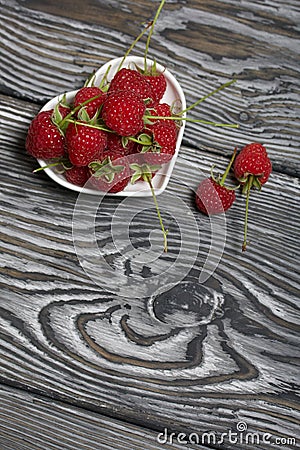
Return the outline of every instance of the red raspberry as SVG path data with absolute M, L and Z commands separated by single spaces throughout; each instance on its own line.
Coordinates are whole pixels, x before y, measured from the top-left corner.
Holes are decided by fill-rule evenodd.
M 73 167 L 67 170 L 66 171 L 64 175 L 68 182 L 72 184 L 80 186 L 84 186 L 88 180 L 90 176 L 90 172 L 88 167 L 86 166 L 81 167 L 73 166 Z
M 150 83 L 136 70 L 126 68 L 122 68 L 121 70 L 117 72 L 111 81 L 109 89 L 109 92 L 129 91 L 133 92 L 143 100 L 152 99 L 146 104 L 150 106 L 153 102 L 153 97 L 154 97 Z
M 121 136 L 114 133 L 107 133 L 107 146 L 104 154 L 107 156 L 113 157 L 114 158 L 119 157 L 126 156 L 132 153 L 133 151 L 134 146 L 134 142 L 125 137 L 125 138 Z
M 224 184 L 236 156 L 236 149 L 235 149 L 231 159 L 222 177 L 220 176 L 216 179 L 211 172 L 211 177 L 204 179 L 199 185 L 196 192 L 196 205 L 199 210 L 207 215 L 214 214 L 222 213 L 229 209 L 232 205 L 235 200 L 236 196 L 234 188 L 229 188 Z
M 107 141 L 107 136 L 105 131 L 85 125 L 84 122 L 79 121 L 74 123 L 69 124 L 66 131 L 66 146 L 70 161 L 74 166 L 87 166 L 91 162 L 99 157 L 105 148 Z
M 158 116 L 161 116 L 168 117 L 172 116 L 171 108 L 169 104 L 165 103 L 159 103 L 156 107 L 156 112 Z M 172 120 L 169 121 L 172 122 Z
M 83 104 L 94 97 L 98 96 L 98 97 L 84 105 L 83 106 L 86 110 L 90 118 L 93 118 L 98 111 L 101 107 L 106 98 L 106 94 L 98 87 L 94 86 L 95 87 L 84 87 L 79 90 L 75 96 L 74 103 L 74 107 L 76 107 Z
M 199 185 L 196 192 L 196 205 L 199 210 L 207 215 L 212 214 L 222 213 L 230 208 L 235 200 L 236 195 L 234 190 L 230 190 L 225 186 L 222 185 L 215 180 L 211 176 L 210 178 L 204 179 Z
M 147 163 L 151 165 L 159 164 L 163 164 L 169 162 L 172 158 L 175 153 L 177 140 L 177 129 L 175 124 L 171 126 L 168 122 L 163 120 L 164 121 L 159 121 L 152 125 L 149 133 L 146 129 L 145 132 L 146 134 L 151 133 L 152 139 L 152 144 L 147 147 L 140 148 L 141 153 L 143 153 L 144 158 Z
M 272 169 L 272 165 L 270 160 L 268 157 L 265 147 L 258 143 L 254 143 L 248 145 L 244 147 L 238 155 L 235 161 L 234 168 L 235 177 L 243 184 L 247 183 L 251 175 L 253 179 L 252 184 L 257 186 L 265 184 L 269 177 L 271 173 Z
M 160 103 L 153 108 L 148 110 L 152 116 L 163 117 L 171 117 L 173 116 L 170 105 L 166 103 Z M 176 128 L 176 121 L 172 119 L 153 119 L 153 124 L 163 121 L 163 123 L 164 123 Z M 154 125 L 150 124 L 147 124 L 146 128 L 150 129 Z M 152 123 L 152 119 L 149 118 L 149 119 Z
M 240 181 L 243 186 L 243 193 L 247 195 L 245 216 L 244 237 L 242 246 L 242 250 L 245 251 L 247 246 L 248 209 L 250 193 L 253 186 L 259 189 L 267 182 L 272 171 L 272 164 L 267 154 L 265 147 L 258 143 L 251 143 L 243 148 L 238 155 L 235 161 L 234 170 L 235 177 Z
M 111 159 L 109 156 L 101 160 L 93 162 L 89 165 L 91 177 L 90 178 L 90 183 L 99 190 L 104 192 L 115 193 L 119 192 L 125 189 L 128 184 L 130 180 L 130 169 L 126 158 L 121 158 Z
M 158 74 L 150 75 L 144 75 L 144 76 L 151 86 L 153 95 L 153 100 L 155 103 L 159 103 L 163 97 L 166 90 L 167 84 L 166 79 L 163 73 L 156 73 Z
M 57 126 L 54 123 L 52 119 L 54 111 L 50 110 L 48 111 L 44 111 L 37 114 L 30 124 L 26 140 L 25 146 L 28 153 L 36 158 L 46 159 L 57 158 L 63 156 L 65 152 L 65 141 L 64 137 Z
M 124 92 L 120 91 L 120 92 L 109 94 L 103 105 L 102 112 L 102 117 L 107 127 L 114 131 L 121 136 L 133 136 L 143 129 L 144 125 L 143 117 L 146 109 L 144 102 L 134 93 L 128 91 Z

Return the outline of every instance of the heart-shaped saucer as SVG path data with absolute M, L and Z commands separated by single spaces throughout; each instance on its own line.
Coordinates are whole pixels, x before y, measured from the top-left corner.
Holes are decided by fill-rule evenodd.
M 167 163 L 162 165 L 162 168 L 158 171 L 153 179 L 153 187 L 156 195 L 161 194 L 166 188 L 170 179 L 178 154 L 182 140 L 185 126 L 185 120 L 182 120 L 177 139 L 177 143 L 175 153 L 171 160 Z M 180 110 L 186 110 L 186 102 L 183 90 L 173 75 L 161 65 L 156 63 L 157 70 L 164 73 L 167 83 L 167 87 L 164 96 L 161 101 L 170 105 L 180 105 Z M 62 186 L 75 191 L 95 195 L 100 194 L 96 189 L 77 186 L 72 184 L 67 181 L 63 174 L 56 171 L 54 166 L 43 169 L 49 177 Z M 123 58 L 117 58 L 109 61 L 96 71 L 93 80 L 93 85 L 99 85 L 104 76 L 108 71 L 107 80 L 110 81 L 116 73 Z M 134 195 L 139 197 L 152 195 L 147 182 L 142 181 L 137 183 L 128 185 L 123 191 L 116 193 L 108 193 L 107 195 L 124 197 Z M 66 102 L 71 104 L 78 90 L 74 90 L 57 96 L 46 103 L 41 110 L 42 111 L 53 109 L 57 103 L 61 100 L 64 95 L 66 96 Z M 133 67 L 136 65 L 140 67 L 144 66 L 144 57 L 127 56 L 121 67 Z M 47 161 L 41 159 L 37 159 L 41 167 L 47 166 Z M 148 65 L 154 64 L 152 60 L 147 60 Z M 185 118 L 185 112 L 181 117 Z

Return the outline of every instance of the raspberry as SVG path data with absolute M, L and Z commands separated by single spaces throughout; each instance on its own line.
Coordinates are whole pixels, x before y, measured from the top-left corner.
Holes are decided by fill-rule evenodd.
M 163 117 L 171 117 L 173 116 L 170 105 L 166 103 L 160 103 L 153 108 L 148 110 L 152 116 Z M 153 125 L 154 124 L 158 122 L 162 122 L 169 125 L 174 128 L 175 127 L 176 129 L 176 124 L 174 120 L 172 119 L 154 119 L 152 120 L 149 116 L 148 120 L 152 123 L 148 124 L 148 122 L 146 128 L 151 129 L 153 121 Z
M 235 149 L 231 159 L 224 173 L 221 178 L 220 176 L 216 179 L 212 172 L 210 177 L 203 180 L 198 186 L 196 193 L 196 205 L 198 209 L 202 212 L 207 215 L 222 213 L 226 211 L 231 207 L 235 200 L 236 196 L 234 188 L 230 188 L 224 185 L 225 181 L 234 161 L 236 154 L 236 149 Z
M 84 186 L 88 180 L 90 176 L 89 168 L 86 166 L 81 167 L 73 166 L 73 167 L 65 171 L 65 179 L 72 184 L 80 186 Z
M 57 126 L 56 126 L 52 120 L 54 110 L 49 110 L 37 114 L 30 124 L 25 145 L 27 152 L 35 158 L 48 159 L 60 157 L 64 155 L 65 151 L 64 144 L 65 146 L 65 141 L 64 137 Z
M 242 250 L 245 251 L 247 246 L 248 211 L 250 192 L 253 186 L 260 190 L 262 185 L 266 183 L 272 171 L 272 164 L 269 158 L 265 147 L 258 143 L 252 143 L 245 146 L 240 152 L 235 160 L 234 169 L 235 177 L 240 181 L 243 186 L 243 193 L 247 195 L 246 202 L 245 220 L 244 231 L 244 238 L 242 246 Z
M 83 104 L 94 97 L 99 97 L 92 100 L 87 103 L 83 106 L 87 113 L 90 118 L 93 118 L 98 111 L 101 107 L 106 98 L 106 94 L 98 87 L 94 86 L 95 87 L 84 87 L 79 90 L 75 96 L 74 103 L 74 107 L 76 107 Z
M 90 183 L 99 190 L 104 192 L 115 193 L 119 192 L 125 189 L 128 184 L 130 180 L 130 170 L 126 158 L 121 158 L 111 159 L 109 156 L 101 160 L 93 162 L 89 165 L 91 177 L 90 178 Z
M 69 124 L 66 131 L 66 146 L 70 161 L 74 166 L 87 166 L 91 162 L 99 157 L 105 148 L 107 141 L 107 136 L 105 131 L 95 128 L 89 126 L 79 121 L 74 123 Z
M 144 125 L 143 117 L 146 109 L 144 102 L 133 92 L 126 91 L 126 92 L 121 91 L 119 92 L 109 94 L 103 105 L 102 112 L 102 118 L 107 126 L 121 136 L 133 136 L 143 129 Z
M 143 153 L 144 158 L 147 163 L 152 165 L 159 164 L 163 164 L 169 162 L 172 158 L 175 153 L 177 140 L 177 129 L 175 124 L 170 125 L 167 121 L 161 120 L 163 121 L 158 121 L 152 125 L 150 131 L 145 130 L 145 133 L 150 135 L 152 142 L 148 147 L 145 146 L 139 150 Z
M 145 78 L 151 86 L 152 90 L 153 100 L 155 103 L 159 103 L 163 97 L 166 90 L 167 84 L 165 77 L 163 73 L 156 73 L 158 74 L 150 75 L 144 75 Z
M 229 209 L 232 205 L 236 197 L 235 190 L 230 190 L 224 186 L 219 183 L 211 177 L 202 181 L 199 185 L 196 192 L 196 205 L 199 210 L 207 215 L 221 213 Z
M 253 143 L 248 145 L 244 147 L 238 155 L 235 161 L 234 168 L 235 177 L 242 183 L 244 184 L 248 181 L 250 176 L 254 177 L 254 182 L 257 186 L 265 184 L 269 177 L 272 170 L 272 166 L 271 162 L 268 157 L 266 150 L 262 145 L 257 143 Z
M 150 106 L 153 102 L 153 94 L 152 89 L 150 84 L 145 77 L 144 77 L 136 70 L 126 68 L 122 68 L 121 70 L 117 72 L 111 81 L 110 85 L 109 92 L 130 91 L 133 92 L 143 100 L 149 99 L 151 100 L 146 104 Z

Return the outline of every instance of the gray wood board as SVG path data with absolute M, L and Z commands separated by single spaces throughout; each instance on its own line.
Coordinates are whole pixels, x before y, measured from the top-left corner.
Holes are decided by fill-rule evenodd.
M 56 184 L 43 173 L 32 174 L 37 162 L 24 154 L 23 140 L 34 106 L 16 99 L 10 103 L 12 109 L 23 111 L 17 122 L 13 114 L 7 115 L 2 139 L 1 246 L 1 381 L 6 383 L 106 414 L 156 429 L 158 424 L 171 430 L 187 432 L 223 432 L 241 421 L 247 423 L 249 432 L 259 431 L 288 438 L 297 436 L 299 427 L 297 390 L 299 353 L 297 304 L 299 296 L 298 227 L 294 226 L 299 216 L 299 179 L 275 172 L 263 190 L 252 194 L 249 231 L 252 240 L 245 255 L 240 251 L 245 202 L 240 193 L 236 204 L 226 215 L 226 243 L 222 257 L 214 274 L 203 287 L 207 294 L 224 300 L 217 315 L 207 324 L 193 326 L 193 305 L 167 304 L 157 310 L 157 318 L 148 314 L 147 299 L 124 298 L 110 293 L 95 284 L 81 268 L 73 246 L 72 233 L 72 218 L 77 194 Z M 183 145 L 167 193 L 158 197 L 161 204 L 167 194 L 168 215 L 178 218 L 178 206 L 170 201 L 170 196 L 182 200 L 194 216 L 200 232 L 199 252 L 193 268 L 187 258 L 180 269 L 188 271 L 187 281 L 195 284 L 203 266 L 211 240 L 211 225 L 208 219 L 196 212 L 193 201 L 193 191 L 202 177 L 208 174 L 215 156 Z M 149 209 L 140 214 L 137 225 L 138 232 L 132 236 L 141 248 L 147 244 L 147 237 L 157 226 L 155 212 L 150 202 Z M 109 199 L 102 206 L 99 225 L 99 245 L 106 245 L 112 218 L 121 200 Z M 130 255 L 122 247 L 122 259 L 116 254 L 113 263 L 118 274 L 125 273 Z M 170 261 L 177 260 L 176 245 L 178 237 L 175 231 L 169 235 Z M 196 241 L 195 228 L 188 230 L 190 246 Z M 219 156 L 217 170 L 222 171 L 228 162 Z M 111 290 L 118 280 L 111 279 Z
M 112 450 L 145 450 L 196 449 L 200 450 L 208 448 L 201 445 L 180 445 L 174 437 L 166 441 L 165 435 L 140 427 L 109 418 L 88 410 L 76 407 L 50 399 L 8 387 L 1 387 L 0 424 L 0 448 L 4 450 L 48 450 L 52 449 L 67 450 Z M 185 438 L 181 435 L 181 441 Z
M 237 83 L 208 99 L 188 115 L 193 118 L 240 124 L 239 130 L 188 123 L 172 179 L 166 192 L 159 199 L 169 231 L 169 257 L 160 259 L 155 270 L 162 271 L 178 257 L 179 232 L 176 221 L 182 218 L 179 202 L 188 209 L 186 232 L 186 258 L 178 265 L 178 273 L 186 273 L 187 286 L 199 286 L 198 280 L 212 245 L 212 222 L 195 211 L 193 192 L 202 178 L 208 175 L 212 164 L 217 164 L 216 172 L 224 170 L 234 147 L 253 141 L 266 143 L 275 170 L 261 192 L 253 192 L 250 202 L 249 235 L 251 242 L 246 253 L 241 253 L 245 200 L 238 190 L 236 203 L 221 220 L 221 232 L 217 234 L 209 262 L 218 265 L 211 278 L 199 288 L 200 299 L 208 298 L 205 306 L 220 303 L 213 316 L 199 325 L 193 298 L 175 302 L 185 294 L 179 290 L 171 303 L 161 295 L 149 315 L 149 299 L 124 297 L 114 294 L 124 273 L 140 282 L 150 277 L 149 263 L 139 267 L 129 247 L 112 248 L 110 225 L 122 200 L 109 198 L 102 203 L 97 225 L 98 245 L 111 255 L 110 260 L 116 272 L 109 286 L 98 286 L 80 266 L 73 244 L 72 223 L 77 194 L 58 186 L 43 173 L 32 174 L 38 164 L 24 152 L 24 142 L 29 123 L 44 103 L 59 93 L 79 88 L 90 73 L 111 58 L 122 56 L 140 30 L 142 22 L 151 19 L 156 6 L 152 1 L 84 2 L 75 1 L 53 2 L 0 0 L 0 123 L 1 187 L 0 252 L 0 332 L 1 382 L 30 392 L 3 389 L 1 411 L 6 417 L 10 409 L 16 435 L 1 435 L 5 448 L 27 449 L 40 441 L 25 442 L 26 417 L 19 428 L 18 407 L 29 408 L 33 423 L 41 413 L 42 436 L 47 441 L 48 414 L 54 413 L 59 424 L 67 417 L 74 433 L 84 433 L 77 420 L 97 422 L 99 439 L 102 420 L 106 421 L 107 433 L 128 430 L 133 448 L 154 448 L 153 435 L 166 427 L 170 432 L 201 433 L 212 431 L 218 436 L 230 429 L 235 431 L 238 423 L 246 424 L 248 433 L 268 434 L 281 438 L 286 448 L 298 448 L 291 439 L 299 438 L 299 178 L 299 4 L 295 1 L 282 2 L 274 0 L 262 5 L 257 2 L 196 1 L 167 3 L 152 39 L 150 54 L 172 71 L 182 86 L 189 104 L 236 76 Z M 158 224 L 150 199 L 146 210 L 137 215 L 130 232 L 136 248 L 143 252 L 149 245 L 149 237 Z M 242 447 L 251 449 L 276 448 L 275 441 L 268 443 L 256 442 Z M 139 43 L 134 52 L 143 54 L 144 43 Z M 226 442 L 225 449 L 236 448 L 236 444 Z M 194 247 L 198 249 L 196 259 L 192 260 Z M 89 441 L 88 434 L 83 437 L 82 445 Z M 141 433 L 146 436 L 144 444 L 140 440 Z

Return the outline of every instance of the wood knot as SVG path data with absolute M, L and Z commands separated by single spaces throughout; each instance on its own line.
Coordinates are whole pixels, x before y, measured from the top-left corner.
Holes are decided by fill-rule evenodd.
M 149 310 L 150 314 L 160 321 L 174 326 L 181 327 L 204 325 L 209 324 L 215 317 L 215 315 L 220 313 L 220 309 L 224 301 L 223 295 L 211 288 L 196 282 L 186 281 L 172 287 L 168 290 L 164 289 L 161 293 L 157 292 L 151 299 L 149 305 Z

